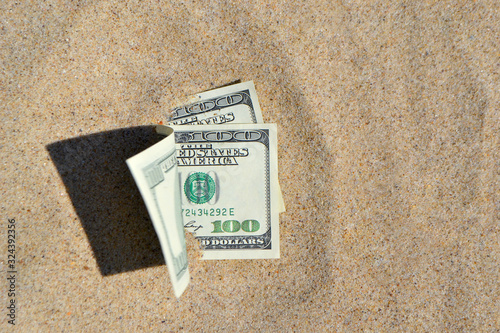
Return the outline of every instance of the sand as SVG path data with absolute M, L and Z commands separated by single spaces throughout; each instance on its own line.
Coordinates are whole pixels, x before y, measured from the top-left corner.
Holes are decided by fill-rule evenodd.
M 15 297 L 8 296 L 9 285 L 5 278 L 0 289 L 0 329 L 27 332 L 129 331 L 172 332 L 498 332 L 500 328 L 500 73 L 500 6 L 498 1 L 317 1 L 277 2 L 183 1 L 101 1 L 2 2 L 0 27 L 1 182 L 0 268 L 3 276 L 8 275 L 8 219 L 16 220 L 16 262 Z M 287 210 L 280 218 L 281 259 L 201 261 L 195 240 L 187 238 L 192 282 L 179 300 L 175 299 L 156 234 L 124 160 L 158 141 L 150 125 L 165 122 L 167 111 L 191 94 L 236 81 L 254 80 L 265 122 L 277 124 L 279 132 L 279 175 Z M 9 324 L 7 304 L 16 299 L 15 326 Z

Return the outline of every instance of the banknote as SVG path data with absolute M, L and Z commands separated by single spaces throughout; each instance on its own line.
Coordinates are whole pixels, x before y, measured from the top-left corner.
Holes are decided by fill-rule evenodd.
M 185 229 L 193 232 L 203 247 L 203 259 L 242 259 L 279 258 L 279 203 L 280 199 L 277 178 L 277 130 L 275 124 L 234 124 L 230 125 L 186 126 L 173 126 L 177 151 L 178 174 L 181 197 L 180 211 Z M 168 134 L 171 128 L 161 125 L 156 128 L 159 133 Z
M 189 275 L 186 246 L 183 223 L 180 207 L 181 203 L 175 141 L 171 128 L 163 133 L 169 135 L 163 140 L 142 152 L 130 158 L 126 161 L 142 196 L 159 239 L 162 250 L 169 272 L 175 296 L 179 298 L 189 283 Z
M 263 123 L 262 115 L 259 102 L 253 81 L 248 81 L 200 93 L 190 97 L 191 103 L 187 105 L 175 108 L 171 113 L 169 120 L 169 125 L 215 125 L 245 123 Z M 272 181 L 276 181 L 275 187 L 278 187 L 278 210 L 280 213 L 286 211 L 281 189 L 277 178 Z
M 190 97 L 191 104 L 175 108 L 171 113 L 168 120 L 170 125 L 211 125 L 237 123 L 262 123 L 263 121 L 260 107 L 253 81 L 249 81 L 220 88 L 200 93 Z

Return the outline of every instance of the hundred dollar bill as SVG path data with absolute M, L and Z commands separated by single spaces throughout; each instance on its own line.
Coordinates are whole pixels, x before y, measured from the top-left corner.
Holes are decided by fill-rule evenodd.
M 277 130 L 275 124 L 233 124 L 228 125 L 194 126 L 173 126 L 177 151 L 177 158 L 181 198 L 181 213 L 185 229 L 193 231 L 203 248 L 203 259 L 242 259 L 279 258 L 279 188 L 277 184 Z M 157 132 L 165 134 L 170 129 L 165 126 L 157 126 Z
M 183 224 L 180 207 L 181 203 L 179 188 L 179 182 L 174 135 L 169 135 L 165 139 L 142 152 L 130 158 L 126 161 L 142 196 L 159 239 L 164 257 L 167 265 L 176 297 L 180 297 L 190 281 L 189 275 L 186 246 Z M 172 134 L 171 129 L 163 134 Z
M 262 115 L 255 87 L 253 81 L 249 81 L 200 93 L 189 98 L 193 102 L 185 106 L 175 108 L 171 113 L 169 125 L 215 125 L 245 123 L 263 123 Z M 286 210 L 278 179 L 275 178 L 277 188 L 278 186 L 279 202 L 278 210 L 280 213 Z
M 175 108 L 171 113 L 169 121 L 169 125 L 212 125 L 232 123 L 263 123 L 262 115 L 255 88 L 253 81 L 249 81 L 220 88 L 200 93 L 190 97 L 191 103 L 188 105 Z

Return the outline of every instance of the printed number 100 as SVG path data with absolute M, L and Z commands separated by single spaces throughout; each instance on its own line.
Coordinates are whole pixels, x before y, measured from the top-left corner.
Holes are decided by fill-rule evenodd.
M 212 222 L 214 229 L 211 233 L 224 233 L 222 232 L 233 233 L 238 232 L 240 229 L 246 232 L 257 232 L 260 228 L 260 223 L 256 220 L 245 220 L 241 223 L 236 220 L 227 220 L 222 223 L 221 219 L 216 221 Z

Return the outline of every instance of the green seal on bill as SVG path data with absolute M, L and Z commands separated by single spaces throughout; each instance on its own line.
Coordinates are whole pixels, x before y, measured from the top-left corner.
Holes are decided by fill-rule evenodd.
M 216 186 L 214 180 L 207 174 L 202 172 L 198 172 L 190 175 L 186 180 L 184 184 L 184 192 L 189 201 L 196 204 L 203 204 L 211 200 L 215 193 Z

